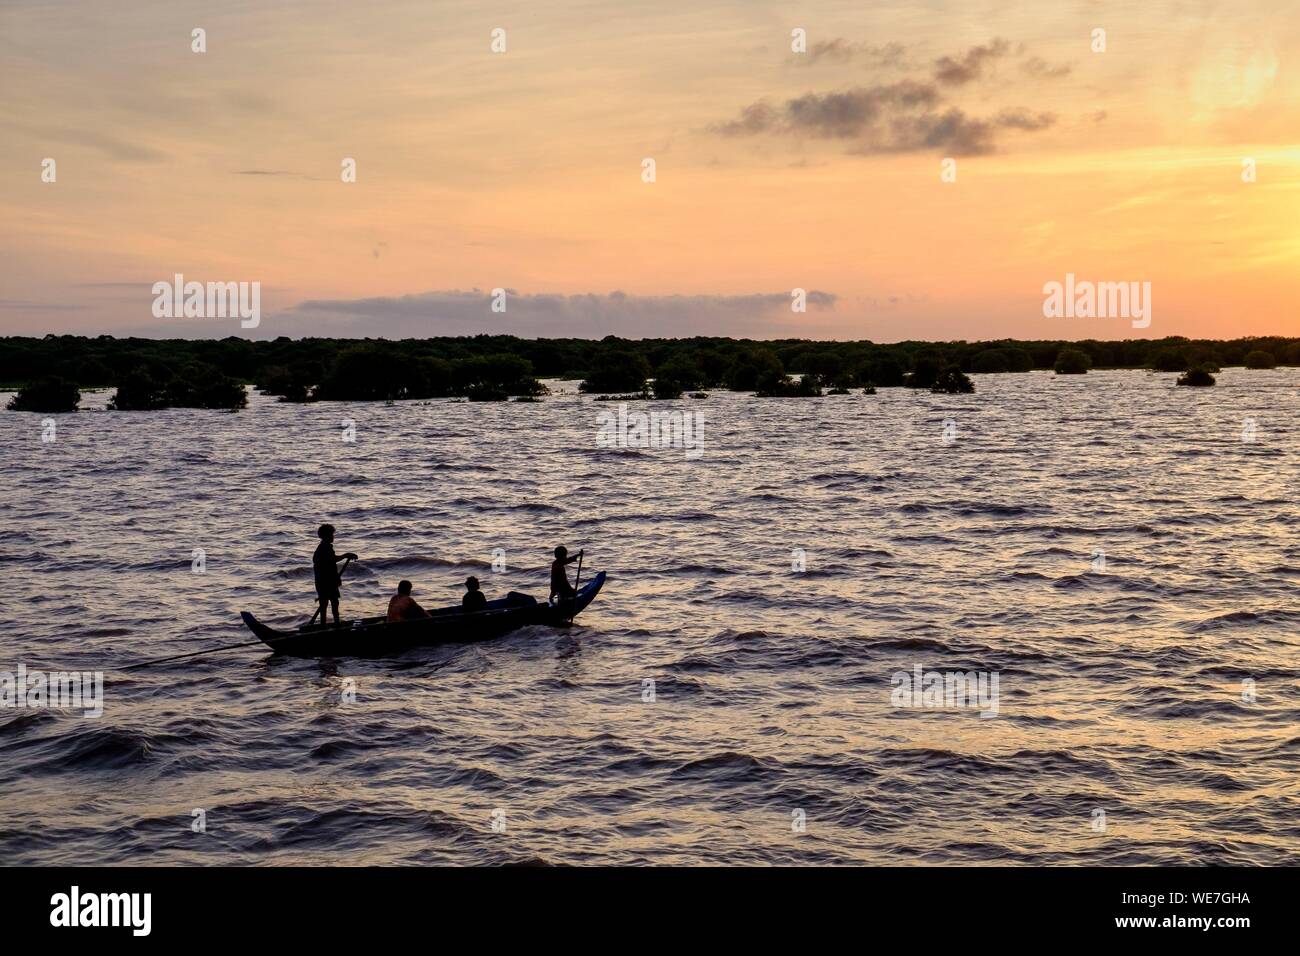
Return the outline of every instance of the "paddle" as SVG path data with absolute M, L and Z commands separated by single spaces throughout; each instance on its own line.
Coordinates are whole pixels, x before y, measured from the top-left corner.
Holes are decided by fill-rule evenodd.
M 569 620 L 569 625 L 572 625 L 575 613 L 577 595 L 580 585 L 583 555 L 586 549 L 580 550 L 577 570 L 575 577 L 574 596 L 572 599 L 571 614 Z
M 257 641 L 228 645 L 142 662 L 122 668 L 123 671 L 128 671 L 177 660 L 234 649 L 255 646 L 266 646 L 264 641 Z
M 259 640 L 254 641 L 216 647 L 142 662 L 122 668 L 124 670 L 133 670 L 163 663 L 235 649 L 254 646 L 265 646 L 267 642 Z M 339 571 L 340 579 L 353 559 L 348 557 Z M 320 605 L 310 620 L 309 625 L 314 623 L 321 610 Z
M 321 613 L 324 608 L 324 604 L 318 601 L 318 605 L 307 626 L 313 625 L 316 619 Z M 340 580 L 352 560 L 350 557 L 345 559 L 343 566 L 338 572 Z M 323 616 L 322 618 L 322 624 L 325 623 Z

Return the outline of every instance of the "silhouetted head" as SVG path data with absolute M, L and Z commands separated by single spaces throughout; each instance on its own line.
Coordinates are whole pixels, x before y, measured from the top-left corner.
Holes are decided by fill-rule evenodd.
M 567 549 L 563 546 L 559 546 L 554 549 L 554 554 L 557 559 L 563 559 L 567 557 Z
M 480 585 L 478 580 L 475 576 L 471 576 L 466 579 L 465 585 L 468 591 L 475 591 L 479 590 Z
M 409 595 L 412 590 L 412 583 L 408 580 L 403 580 L 399 582 L 398 589 L 398 595 Z
M 318 535 L 321 540 L 328 542 L 334 541 L 335 529 L 333 525 L 327 523 L 321 525 L 318 530 Z

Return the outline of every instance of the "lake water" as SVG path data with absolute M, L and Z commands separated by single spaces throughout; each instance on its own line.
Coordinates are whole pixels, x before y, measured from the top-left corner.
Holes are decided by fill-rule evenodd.
M 1137 371 L 981 376 L 972 397 L 882 390 L 879 395 L 773 400 L 716 392 L 703 401 L 637 403 L 630 409 L 703 411 L 702 451 L 598 447 L 597 403 L 567 385 L 540 404 L 409 403 L 284 405 L 256 395 L 245 412 L 82 413 L 55 417 L 54 441 L 42 441 L 42 415 L 0 413 L 6 481 L 0 493 L 0 669 L 104 671 L 103 716 L 48 709 L 0 710 L 0 860 L 6 863 L 619 863 L 1121 864 L 1300 863 L 1300 601 L 1296 507 L 1300 371 L 1225 371 L 1214 389 L 1174 388 L 1172 376 Z M 426 607 L 457 603 L 465 576 L 478 574 L 491 598 L 513 589 L 544 597 L 550 548 L 586 548 L 583 574 L 609 572 L 604 592 L 571 630 L 528 629 L 489 643 L 411 651 L 398 659 L 317 661 L 273 657 L 258 646 L 124 674 L 124 665 L 212 645 L 250 641 L 240 610 L 282 627 L 306 620 L 315 606 L 310 565 L 317 524 L 338 526 L 338 550 L 361 554 L 343 582 L 344 615 L 378 614 L 403 576 Z M 982 709 L 896 695 L 919 672 L 979 673 L 998 694 Z

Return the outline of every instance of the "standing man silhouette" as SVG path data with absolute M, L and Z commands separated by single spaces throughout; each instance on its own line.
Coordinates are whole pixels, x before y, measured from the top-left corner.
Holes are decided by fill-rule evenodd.
M 339 625 L 340 575 L 337 563 L 344 560 L 353 560 L 357 558 L 356 553 L 348 552 L 341 556 L 335 554 L 333 546 L 335 530 L 333 524 L 321 524 L 317 534 L 321 540 L 313 555 L 313 564 L 315 583 L 319 605 L 318 612 L 322 625 L 326 623 L 325 617 L 327 605 L 331 608 L 335 625 Z

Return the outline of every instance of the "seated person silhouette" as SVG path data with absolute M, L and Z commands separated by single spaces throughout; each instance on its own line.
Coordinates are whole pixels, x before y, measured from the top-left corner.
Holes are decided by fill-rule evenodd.
M 484 610 L 488 601 L 480 588 L 479 582 L 476 577 L 472 576 L 465 581 L 466 592 L 462 599 L 462 606 L 464 611 L 470 612 Z
M 412 585 L 410 581 L 402 580 L 398 586 L 398 593 L 391 598 L 387 614 L 387 621 L 390 623 L 421 618 L 429 616 L 419 604 L 411 597 Z

